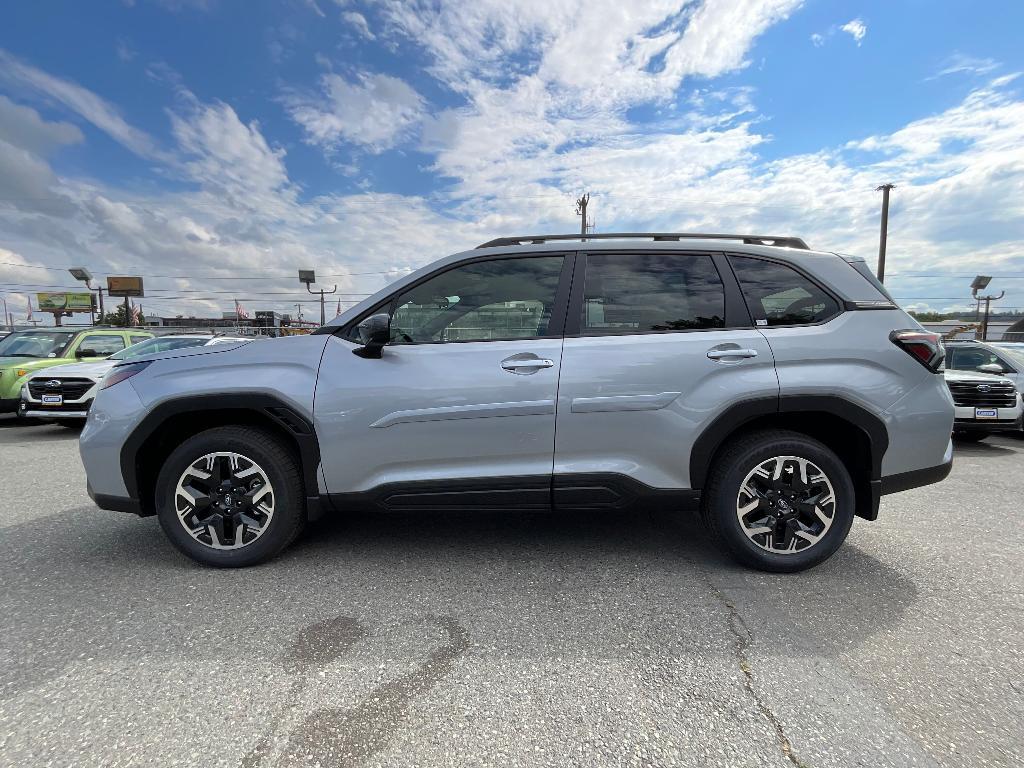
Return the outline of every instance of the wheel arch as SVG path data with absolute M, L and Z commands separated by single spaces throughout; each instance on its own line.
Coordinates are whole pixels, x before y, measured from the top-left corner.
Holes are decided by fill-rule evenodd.
M 164 461 L 176 447 L 191 436 L 219 426 L 243 425 L 263 428 L 279 437 L 293 452 L 300 466 L 308 509 L 311 516 L 319 499 L 319 485 L 317 475 L 320 459 L 319 443 L 312 422 L 280 398 L 266 393 L 234 393 L 183 397 L 165 401 L 154 408 L 137 426 L 122 446 L 119 460 L 128 496 L 138 499 L 142 516 L 155 514 L 154 491 L 157 477 Z
M 759 398 L 736 403 L 710 423 L 695 441 L 690 458 L 690 485 L 696 489 L 703 488 L 715 459 L 728 444 L 741 435 L 764 429 L 779 428 L 799 432 L 820 441 L 834 451 L 850 470 L 856 493 L 856 515 L 869 520 L 876 520 L 881 492 L 881 462 L 889 443 L 887 430 L 882 420 L 861 406 L 839 396 L 795 395 L 778 398 Z

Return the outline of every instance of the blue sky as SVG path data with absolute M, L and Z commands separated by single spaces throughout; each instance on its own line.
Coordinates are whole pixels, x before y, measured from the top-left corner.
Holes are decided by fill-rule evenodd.
M 651 0 L 645 3 L 482 0 L 465 3 L 314 0 L 245 3 L 226 0 L 99 1 L 7 4 L 0 25 L 0 291 L 21 315 L 29 293 L 73 284 L 62 268 L 83 263 L 96 273 L 147 275 L 147 314 L 206 314 L 228 310 L 237 296 L 248 309 L 291 309 L 304 298 L 291 276 L 297 267 L 313 267 L 352 301 L 399 273 L 500 234 L 578 229 L 572 200 L 589 189 L 597 229 L 758 230 L 803 236 L 815 247 L 873 256 L 877 249 L 878 183 L 894 181 L 888 280 L 905 305 L 943 309 L 969 305 L 966 274 L 992 273 L 1009 306 L 1024 307 L 1024 134 L 1022 2 L 836 2 L 788 0 Z

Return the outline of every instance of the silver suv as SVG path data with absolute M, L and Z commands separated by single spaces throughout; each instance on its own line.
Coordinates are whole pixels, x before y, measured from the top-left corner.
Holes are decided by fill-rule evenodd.
M 80 440 L 91 496 L 101 508 L 157 516 L 171 542 L 190 557 L 213 566 L 246 566 L 279 553 L 317 515 L 358 509 L 399 510 L 621 509 L 635 505 L 699 511 L 710 535 L 744 564 L 771 571 L 798 571 L 826 560 L 845 539 L 855 516 L 874 520 L 881 495 L 939 481 L 951 470 L 953 402 L 940 372 L 944 346 L 893 303 L 862 260 L 812 251 L 797 237 L 669 234 L 504 237 L 431 264 L 367 299 L 313 334 L 230 348 L 190 348 L 116 366 L 104 379 Z

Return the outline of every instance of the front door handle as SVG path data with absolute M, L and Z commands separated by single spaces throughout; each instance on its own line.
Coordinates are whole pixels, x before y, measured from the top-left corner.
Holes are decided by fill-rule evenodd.
M 732 349 L 712 349 L 707 352 L 708 359 L 716 360 L 732 358 L 752 358 L 758 355 L 757 350 L 753 349 L 734 348 Z
M 511 373 L 524 375 L 535 373 L 539 370 L 552 367 L 556 364 L 550 359 L 537 358 L 533 356 L 526 357 L 514 356 L 503 360 L 499 363 L 503 369 Z

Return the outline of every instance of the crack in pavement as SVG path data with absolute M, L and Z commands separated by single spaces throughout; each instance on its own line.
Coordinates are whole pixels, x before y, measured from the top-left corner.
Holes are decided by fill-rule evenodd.
M 775 732 L 783 755 L 797 768 L 809 768 L 796 754 L 781 722 L 756 688 L 752 669 L 747 653 L 753 639 L 753 635 L 734 603 L 716 586 L 704 568 L 700 568 L 705 580 L 715 598 L 726 608 L 728 615 L 728 626 L 735 639 L 733 650 L 743 677 L 744 688 Z

